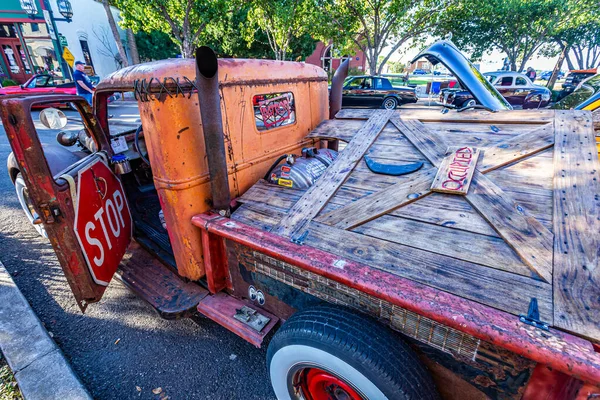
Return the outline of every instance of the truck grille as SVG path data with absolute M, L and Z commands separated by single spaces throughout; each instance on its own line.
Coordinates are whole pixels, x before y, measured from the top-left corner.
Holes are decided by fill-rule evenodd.
M 330 303 L 337 304 L 350 307 L 384 321 L 392 328 L 414 339 L 450 354 L 457 358 L 465 358 L 474 362 L 480 344 L 480 340 L 415 313 L 332 280 L 273 258 L 259 252 L 253 251 L 255 272 L 265 275 Z

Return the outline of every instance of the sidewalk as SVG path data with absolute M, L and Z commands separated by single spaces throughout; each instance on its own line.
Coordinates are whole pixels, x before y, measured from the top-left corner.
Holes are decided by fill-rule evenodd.
M 14 374 L 22 394 L 26 400 L 43 399 L 63 399 L 68 400 L 91 399 L 91 397 L 71 368 L 61 351 L 53 341 L 0 261 L 0 348 Z

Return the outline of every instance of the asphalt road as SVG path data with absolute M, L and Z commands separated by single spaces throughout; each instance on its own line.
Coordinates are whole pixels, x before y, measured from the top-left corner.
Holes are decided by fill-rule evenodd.
M 152 309 L 117 281 L 111 283 L 101 302 L 89 306 L 85 315 L 80 312 L 69 289 L 59 264 L 49 243 L 40 237 L 24 216 L 5 168 L 0 165 L 0 261 L 6 266 L 19 288 L 66 356 L 94 398 L 99 399 L 191 399 L 274 399 L 265 366 L 266 350 L 256 348 L 209 320 L 201 319 L 196 323 L 191 320 L 167 321 L 160 319 Z M 110 109 L 116 120 L 137 123 L 136 107 L 117 105 Z M 4 129 L 0 125 L 0 162 L 2 166 L 11 150 Z M 51 132 L 40 129 L 39 133 L 42 143 L 52 143 L 56 140 Z M 162 394 L 153 394 L 152 389 L 162 388 Z M 38 113 L 33 112 L 35 121 Z

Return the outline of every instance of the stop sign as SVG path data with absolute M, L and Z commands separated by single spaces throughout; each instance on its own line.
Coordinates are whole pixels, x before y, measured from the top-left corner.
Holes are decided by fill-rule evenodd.
M 80 244 L 90 271 L 95 282 L 104 286 L 108 285 L 129 245 L 132 234 L 132 220 L 123 188 L 119 180 L 104 162 L 98 160 L 78 172 L 78 181 L 74 230 Z

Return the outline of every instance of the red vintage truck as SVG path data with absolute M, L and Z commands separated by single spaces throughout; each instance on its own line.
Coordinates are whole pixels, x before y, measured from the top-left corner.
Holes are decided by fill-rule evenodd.
M 415 108 L 395 110 L 340 109 L 344 67 L 337 72 L 330 90 L 324 71 L 299 62 L 217 59 L 208 48 L 199 48 L 195 60 L 168 60 L 128 67 L 105 78 L 96 89 L 93 111 L 83 99 L 74 96 L 2 97 L 0 113 L 14 153 L 8 172 L 18 185 L 26 213 L 50 240 L 81 310 L 100 300 L 114 274 L 168 320 L 203 314 L 256 346 L 268 343 L 267 363 L 273 389 L 278 399 L 593 399 L 600 393 L 599 170 L 591 113 L 584 111 L 512 111 L 452 44 L 441 40 L 420 55 L 445 64 L 474 95 L 485 110 L 445 111 Z M 107 99 L 115 92 L 133 91 L 140 107 L 141 125 L 136 129 L 115 132 L 108 124 Z M 42 146 L 29 110 L 47 102 L 69 102 L 78 110 L 80 120 L 52 108 L 41 112 L 41 123 L 58 137 L 61 151 Z

